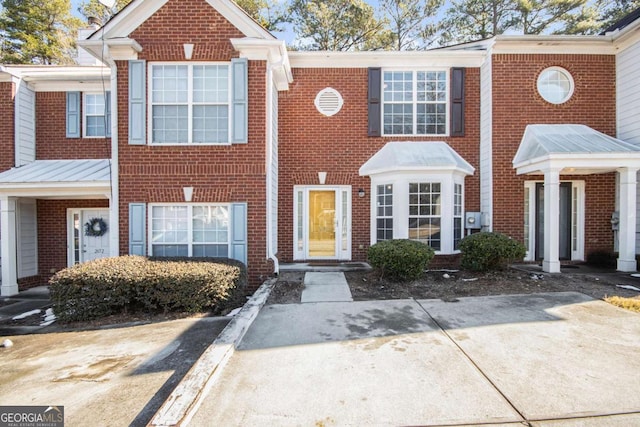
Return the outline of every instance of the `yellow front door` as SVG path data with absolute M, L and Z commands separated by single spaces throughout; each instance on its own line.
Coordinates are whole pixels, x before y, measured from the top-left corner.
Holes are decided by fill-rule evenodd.
M 308 221 L 309 239 L 309 256 L 314 257 L 328 257 L 332 258 L 336 256 L 336 198 L 335 191 L 329 191 L 323 190 L 319 191 L 311 190 L 309 193 L 309 207 L 308 211 L 309 215 Z

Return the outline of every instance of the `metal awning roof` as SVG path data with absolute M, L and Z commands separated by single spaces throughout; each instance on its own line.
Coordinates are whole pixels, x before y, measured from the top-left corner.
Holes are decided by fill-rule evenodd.
M 469 175 L 473 174 L 475 169 L 445 142 L 437 141 L 433 142 L 389 142 L 359 168 L 359 175 L 366 176 L 388 172 L 407 171 L 457 171 Z
M 109 197 L 111 184 L 111 170 L 110 160 L 104 159 L 95 160 L 91 159 L 81 160 L 38 160 L 19 167 L 13 168 L 0 174 L 0 194 L 19 197 L 76 197 L 80 196 Z
M 518 174 L 528 174 L 541 173 L 545 170 L 552 169 L 558 169 L 565 173 L 585 174 L 609 172 L 622 167 L 640 167 L 640 145 L 629 143 L 599 132 L 585 125 L 567 124 L 536 124 L 527 126 L 517 152 L 513 160 L 513 165 Z

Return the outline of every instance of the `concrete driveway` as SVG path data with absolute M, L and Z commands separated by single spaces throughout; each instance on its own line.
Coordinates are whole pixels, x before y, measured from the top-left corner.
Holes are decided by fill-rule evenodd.
M 640 426 L 640 316 L 578 293 L 547 294 L 462 298 L 457 303 L 435 300 L 409 300 L 271 305 L 263 308 L 190 422 L 192 426 L 288 425 L 319 426 L 346 425 L 467 425 L 492 423 L 496 425 L 571 426 Z
M 177 320 L 129 327 L 76 332 L 25 335 L 10 337 L 14 344 L 11 348 L 0 348 L 0 405 L 61 405 L 65 407 L 65 423 L 69 426 L 144 426 L 195 362 L 228 322 L 227 317 Z

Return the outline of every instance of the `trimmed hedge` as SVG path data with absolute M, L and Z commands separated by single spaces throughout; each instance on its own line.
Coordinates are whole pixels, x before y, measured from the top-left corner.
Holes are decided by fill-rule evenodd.
M 469 270 L 482 271 L 502 269 L 510 262 L 523 259 L 526 253 L 526 249 L 523 244 L 506 235 L 500 233 L 486 232 L 479 232 L 466 237 L 460 242 L 460 249 L 462 253 L 461 263 L 461 267 Z
M 369 248 L 367 256 L 369 261 L 373 267 L 380 271 L 381 275 L 386 275 L 389 279 L 398 281 L 413 280 L 421 277 L 435 253 L 431 247 L 421 242 L 407 239 L 395 239 L 376 243 Z
M 236 260 L 204 258 L 148 258 L 140 256 L 122 256 L 95 260 L 59 271 L 49 281 L 54 312 L 59 319 L 65 321 L 84 321 L 126 311 L 165 311 L 197 312 L 209 309 L 219 308 L 242 292 L 246 286 L 246 267 Z

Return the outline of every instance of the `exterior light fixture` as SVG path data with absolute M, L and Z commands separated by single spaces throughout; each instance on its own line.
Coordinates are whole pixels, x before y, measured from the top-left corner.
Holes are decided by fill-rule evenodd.
M 365 195 L 365 190 L 363 188 L 359 188 L 358 193 L 358 197 L 363 198 Z

